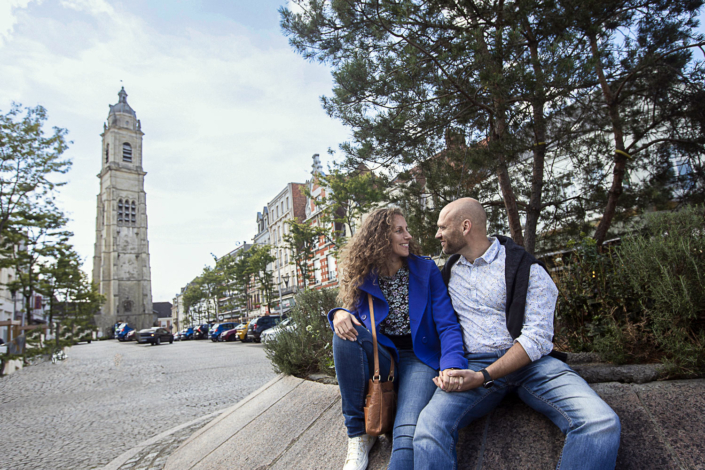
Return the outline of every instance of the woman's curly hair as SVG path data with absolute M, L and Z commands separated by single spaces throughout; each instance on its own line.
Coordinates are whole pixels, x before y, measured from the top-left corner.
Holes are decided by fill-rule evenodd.
M 387 259 L 392 255 L 391 238 L 393 227 L 393 220 L 396 215 L 404 216 L 400 209 L 396 208 L 374 210 L 365 220 L 362 225 L 343 248 L 340 264 L 341 277 L 338 298 L 344 307 L 351 310 L 356 309 L 360 296 L 359 287 L 370 272 L 380 273 L 385 268 Z M 419 245 L 412 239 L 409 243 L 409 253 L 414 254 L 420 254 Z

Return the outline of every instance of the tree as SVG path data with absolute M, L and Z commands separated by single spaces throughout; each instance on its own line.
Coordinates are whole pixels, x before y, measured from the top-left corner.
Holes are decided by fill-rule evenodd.
M 80 329 L 91 330 L 95 324 L 95 316 L 106 299 L 99 293 L 96 285 L 90 282 L 87 276 L 81 269 L 82 260 L 70 244 L 56 246 L 55 257 L 44 263 L 40 269 L 41 276 L 38 283 L 38 290 L 49 300 L 49 324 L 55 334 L 57 347 L 61 346 L 59 340 L 62 327 L 67 328 L 73 333 Z
M 694 47 L 693 16 L 702 2 L 651 2 L 594 0 L 584 9 L 584 2 L 523 0 L 514 2 L 492 1 L 343 0 L 335 2 L 315 0 L 295 2 L 298 9 L 281 9 L 282 24 L 293 46 L 307 58 L 331 64 L 335 83 L 332 96 L 322 99 L 326 111 L 353 129 L 353 142 L 341 145 L 351 163 L 367 162 L 392 169 L 419 170 L 433 160 L 435 175 L 423 175 L 436 203 L 443 205 L 460 196 L 477 196 L 492 213 L 498 199 L 506 213 L 506 225 L 513 239 L 534 252 L 540 221 L 549 226 L 575 219 L 585 225 L 595 214 L 593 200 L 601 196 L 604 181 L 593 184 L 595 171 L 612 164 L 603 160 L 584 168 L 576 164 L 562 176 L 544 173 L 567 156 L 566 146 L 580 141 L 580 160 L 593 149 L 591 138 L 604 139 L 603 105 L 598 99 L 602 82 L 597 69 L 601 61 L 618 71 L 629 65 L 622 82 L 638 82 L 637 77 L 652 77 L 634 89 L 634 100 L 618 104 L 632 109 L 635 123 L 630 138 L 637 142 L 645 131 L 651 135 L 671 132 L 675 144 L 677 129 L 688 129 L 680 150 L 690 149 L 690 155 L 702 155 L 695 129 L 702 129 L 702 116 L 692 105 L 704 94 L 699 69 L 674 50 L 663 56 L 663 48 L 651 52 L 650 39 L 680 41 L 679 47 Z M 672 67 L 672 90 L 681 92 L 680 113 L 667 112 L 650 124 L 639 123 L 639 113 L 646 115 L 657 103 L 662 110 L 669 99 L 658 101 L 660 87 L 657 63 Z M 603 21 L 597 30 L 612 33 L 598 35 L 599 54 L 595 55 L 585 26 L 585 17 Z M 619 191 L 612 191 L 602 211 L 602 226 L 609 228 Z M 469 179 L 476 180 L 488 171 L 496 177 L 467 187 L 461 175 L 469 169 L 477 171 Z M 567 189 L 573 180 L 589 181 L 589 191 Z M 438 183 L 454 178 L 457 183 L 444 187 Z M 654 96 L 644 107 L 640 95 Z M 671 58 L 681 63 L 689 67 L 668 65 Z M 617 159 L 616 176 L 620 176 L 621 160 Z M 635 31 L 635 41 L 623 38 Z M 665 31 L 658 32 L 659 25 L 666 25 Z
M 329 223 L 334 227 L 331 231 L 331 238 L 336 247 L 342 246 L 346 237 L 346 225 L 350 235 L 354 235 L 358 221 L 376 204 L 383 200 L 385 196 L 384 183 L 383 179 L 376 176 L 362 165 L 352 171 L 346 171 L 341 167 L 335 168 L 327 174 L 317 174 L 318 183 L 330 191 L 316 203 L 322 208 L 323 222 Z
M 624 0 L 616 2 L 608 1 L 583 2 L 565 1 L 566 10 L 574 17 L 574 28 L 587 38 L 592 66 L 598 81 L 603 106 L 594 109 L 602 114 L 612 137 L 612 150 L 607 152 L 606 167 L 612 166 L 612 180 L 604 205 L 603 215 L 595 231 L 595 238 L 599 245 L 604 241 L 617 211 L 619 199 L 624 190 L 624 182 L 628 167 L 658 166 L 658 157 L 672 158 L 679 156 L 702 170 L 702 156 L 705 151 L 704 116 L 700 107 L 705 95 L 703 81 L 705 77 L 702 63 L 692 63 L 691 48 L 705 46 L 702 35 L 696 33 L 696 19 L 703 2 L 698 0 L 689 2 Z
M 248 299 L 249 291 L 252 286 L 253 280 L 253 276 L 252 265 L 249 260 L 251 255 L 250 250 L 238 254 L 234 264 L 233 275 L 234 284 L 237 295 L 238 303 L 240 307 L 245 309 L 247 317 L 249 317 L 249 304 Z
M 248 251 L 248 256 L 247 260 L 249 267 L 249 271 L 255 278 L 262 292 L 263 300 L 267 305 L 267 309 L 271 312 L 271 306 L 274 294 L 274 283 L 273 272 L 268 270 L 268 266 L 276 260 L 275 256 L 272 253 L 272 247 L 269 245 L 254 245 Z
M 464 154 L 465 162 L 453 165 L 456 178 L 458 169 L 474 166 L 489 168 L 497 176 L 512 238 L 520 244 L 524 243 L 519 211 L 518 195 L 524 191 L 510 176 L 510 168 L 524 152 L 535 149 L 534 178 L 530 198 L 534 211 L 529 213 L 532 230 L 540 213 L 545 147 L 545 102 L 552 101 L 556 108 L 567 93 L 565 83 L 578 74 L 565 55 L 570 38 L 563 28 L 542 26 L 539 2 L 518 2 L 515 7 L 499 2 L 412 2 L 350 1 L 329 3 L 320 1 L 300 2 L 303 12 L 297 13 L 282 9 L 283 25 L 295 47 L 307 57 L 330 63 L 334 68 L 334 97 L 323 99 L 327 112 L 353 128 L 354 143 L 342 146 L 352 161 L 372 162 L 390 167 L 420 164 L 439 154 L 449 132 L 484 145 Z M 536 132 L 525 141 L 519 139 L 521 127 L 531 128 L 534 121 Z M 533 114 L 527 112 L 533 106 L 537 109 Z
M 297 267 L 301 277 L 299 281 L 303 283 L 303 288 L 306 289 L 314 274 L 314 268 L 311 263 L 315 255 L 316 249 L 322 237 L 326 237 L 327 231 L 324 227 L 310 225 L 306 223 L 300 223 L 295 219 L 290 219 L 284 222 L 289 225 L 289 233 L 284 236 L 285 245 L 293 252 L 291 263 Z
M 33 309 L 32 301 L 37 288 L 42 262 L 56 257 L 64 248 L 71 234 L 63 229 L 67 221 L 61 213 L 51 212 L 40 212 L 36 213 L 28 212 L 23 209 L 16 212 L 13 217 L 11 226 L 6 226 L 6 234 L 2 240 L 3 244 L 0 260 L 0 267 L 11 267 L 15 273 L 15 279 L 9 284 L 9 289 L 14 292 L 20 291 L 24 299 L 24 312 L 22 323 L 25 324 L 25 314 L 28 322 L 31 318 L 31 313 Z
M 66 130 L 55 127 L 52 134 L 47 137 L 43 127 L 48 115 L 43 107 L 25 108 L 24 113 L 18 104 L 13 104 L 8 114 L 0 114 L 0 236 L 4 236 L 13 216 L 20 210 L 31 211 L 32 207 L 45 205 L 53 202 L 53 189 L 66 183 L 55 182 L 53 177 L 58 174 L 65 174 L 69 169 L 72 162 L 61 158 L 63 153 L 67 149 Z

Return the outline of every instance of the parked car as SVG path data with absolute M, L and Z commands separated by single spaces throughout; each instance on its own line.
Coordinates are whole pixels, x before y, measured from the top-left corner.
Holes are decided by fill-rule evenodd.
M 262 316 L 251 321 L 247 328 L 246 338 L 250 341 L 250 339 L 257 343 L 261 342 L 261 335 L 264 331 L 277 325 L 282 319 L 282 317 L 278 315 L 270 315 L 268 316 Z
M 236 335 L 239 340 L 243 342 L 247 342 L 247 329 L 251 321 L 250 321 L 243 323 L 236 328 Z
M 193 327 L 189 327 L 181 332 L 181 340 L 188 340 L 193 339 L 194 329 Z
M 125 341 L 134 341 L 136 336 L 136 330 L 132 329 L 125 335 Z
M 130 339 L 127 339 L 127 335 L 130 331 L 134 331 L 134 328 L 130 327 L 127 323 L 122 323 L 119 327 L 117 331 L 117 339 L 120 341 L 130 341 Z
M 234 328 L 236 326 L 235 323 L 229 322 L 225 322 L 227 323 L 222 323 L 214 325 L 209 334 L 210 339 L 215 343 L 218 339 L 219 335 L 224 332 Z
M 174 339 L 173 335 L 165 329 L 157 327 L 152 328 L 140 330 L 139 334 L 137 338 L 138 343 L 150 343 L 153 345 L 158 345 L 164 342 L 173 343 Z
M 219 336 L 218 340 L 223 342 L 232 341 L 239 339 L 238 334 L 239 329 L 242 327 L 244 328 L 243 324 L 238 324 L 235 328 L 228 330 L 224 332 Z
M 174 333 L 174 340 L 176 341 L 180 341 L 181 339 L 181 332 L 177 331 L 178 332 Z
M 286 318 L 277 325 L 261 333 L 261 342 L 265 343 L 273 339 L 283 330 L 291 330 L 295 328 L 295 326 L 290 318 Z
M 202 324 L 194 328 L 193 339 L 207 339 L 209 336 L 209 329 L 210 325 L 208 324 Z

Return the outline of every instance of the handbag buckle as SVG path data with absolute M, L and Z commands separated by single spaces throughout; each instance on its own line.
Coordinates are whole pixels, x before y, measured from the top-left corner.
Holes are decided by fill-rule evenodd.
M 394 382 L 395 377 L 393 376 L 395 375 L 389 375 L 388 377 L 388 381 L 390 382 Z
M 379 375 L 374 375 L 372 379 L 373 381 L 374 383 L 374 381 L 379 382 L 381 381 L 381 375 L 377 374 Z

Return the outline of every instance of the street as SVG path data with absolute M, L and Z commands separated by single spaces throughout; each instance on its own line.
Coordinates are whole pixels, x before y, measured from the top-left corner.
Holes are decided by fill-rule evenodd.
M 136 445 L 158 434 L 207 414 L 221 410 L 238 402 L 275 376 L 261 344 L 215 343 L 208 340 L 179 342 L 154 346 L 109 340 L 77 345 L 67 350 L 68 359 L 56 364 L 46 362 L 25 368 L 9 376 L 0 378 L 0 469 L 76 469 L 99 468 Z

